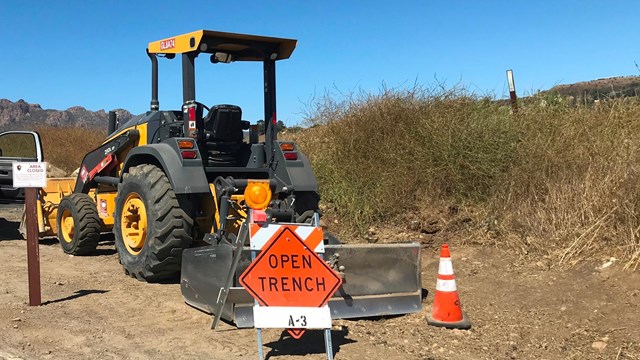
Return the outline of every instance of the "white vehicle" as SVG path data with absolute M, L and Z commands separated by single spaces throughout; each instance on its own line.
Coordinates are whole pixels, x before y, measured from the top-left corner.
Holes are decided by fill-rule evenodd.
M 23 196 L 23 189 L 13 187 L 12 162 L 44 162 L 41 142 L 39 134 L 34 131 L 7 131 L 0 133 L 0 198 L 14 198 L 19 196 Z

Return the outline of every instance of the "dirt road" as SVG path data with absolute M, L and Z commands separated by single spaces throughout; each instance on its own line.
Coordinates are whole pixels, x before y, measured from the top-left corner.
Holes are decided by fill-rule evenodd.
M 606 258 L 570 271 L 551 268 L 544 259 L 521 259 L 497 249 L 462 246 L 452 241 L 453 259 L 463 308 L 472 320 L 473 327 L 470 331 L 446 330 L 427 326 L 425 320 L 433 296 L 429 294 L 420 313 L 404 316 L 353 321 L 334 321 L 333 343 L 337 359 L 640 359 L 640 274 L 623 271 L 617 263 L 600 270 L 595 270 Z M 97 256 L 77 257 L 64 255 L 56 241 L 48 240 L 40 244 L 43 306 L 27 307 L 28 296 L 25 241 L 17 240 L 20 205 L 0 204 L 0 359 L 206 359 L 257 359 L 255 329 L 239 330 L 225 323 L 215 333 L 210 330 L 211 317 L 184 304 L 178 284 L 146 284 L 125 276 L 118 262 L 112 242 L 104 241 Z M 271 359 L 325 359 L 322 332 L 312 330 L 300 340 L 282 337 L 282 331 L 268 330 L 264 332 L 265 352 Z M 423 288 L 434 291 L 438 249 L 431 246 L 423 249 Z

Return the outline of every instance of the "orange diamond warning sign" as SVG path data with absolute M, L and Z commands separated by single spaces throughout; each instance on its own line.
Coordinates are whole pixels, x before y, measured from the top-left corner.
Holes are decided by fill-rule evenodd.
M 342 283 L 341 277 L 332 269 L 311 249 L 302 240 L 298 235 L 287 226 L 282 226 L 280 232 L 274 235 L 264 246 L 261 252 L 240 277 L 240 282 L 255 299 L 263 306 L 323 307 Z

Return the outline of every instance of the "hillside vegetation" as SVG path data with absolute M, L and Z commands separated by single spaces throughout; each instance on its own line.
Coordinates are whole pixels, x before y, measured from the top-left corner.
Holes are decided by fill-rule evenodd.
M 591 103 L 597 100 L 604 100 L 619 97 L 637 97 L 640 93 L 640 76 L 621 76 L 617 77 L 605 78 L 595 80 L 579 82 L 570 84 L 565 84 L 557 85 L 548 90 L 543 92 L 548 95 L 558 95 L 565 98 L 567 102 L 581 103 L 579 104 Z
M 312 128 L 296 137 L 311 159 L 327 207 L 352 233 L 362 234 L 372 225 L 405 225 L 412 221 L 429 221 L 423 214 L 435 214 L 445 221 L 453 214 L 464 213 L 463 221 L 448 227 L 459 232 L 466 241 L 511 248 L 524 255 L 544 257 L 552 265 L 570 265 L 587 257 L 606 258 L 613 256 L 625 261 L 627 267 L 638 268 L 640 261 L 640 102 L 635 98 L 612 99 L 593 107 L 558 105 L 551 106 L 533 102 L 512 115 L 509 108 L 458 89 L 437 91 L 416 88 L 408 90 L 383 90 L 379 95 L 361 94 L 345 97 L 326 96 L 316 103 L 307 118 Z
M 106 129 L 101 131 L 84 127 L 63 127 L 41 126 L 36 128 L 41 138 L 45 161 L 54 165 L 69 174 L 79 167 L 83 159 L 86 154 L 100 145 L 106 137 Z
M 378 94 L 355 94 L 351 96 L 325 96 L 314 104 L 308 116 L 309 129 L 284 135 L 297 141 L 309 157 L 319 181 L 325 217 L 333 220 L 330 228 L 344 236 L 366 237 L 371 227 L 385 227 L 404 231 L 414 223 L 422 224 L 421 231 L 434 241 L 449 240 L 509 248 L 523 255 L 542 259 L 550 266 L 569 266 L 586 258 L 608 259 L 614 256 L 632 269 L 640 268 L 640 102 L 636 97 L 611 99 L 594 106 L 571 106 L 567 103 L 530 100 L 514 115 L 508 107 L 459 89 L 445 90 L 414 88 L 405 90 L 384 90 Z M 46 160 L 68 172 L 77 168 L 86 153 L 100 144 L 106 134 L 81 127 L 71 128 L 44 127 L 39 129 L 42 136 Z

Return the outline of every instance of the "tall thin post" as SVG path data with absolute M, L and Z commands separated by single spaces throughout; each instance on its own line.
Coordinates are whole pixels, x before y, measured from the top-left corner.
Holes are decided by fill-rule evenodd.
M 514 72 L 510 69 L 506 71 L 509 89 L 511 106 L 514 113 L 518 111 L 517 98 L 515 87 L 515 83 L 513 73 Z
M 277 126 L 276 93 L 276 65 L 275 56 L 272 60 L 270 56 L 269 58 L 264 59 L 263 72 L 264 70 L 264 101 L 265 119 L 265 152 L 267 161 L 270 165 L 274 159 L 275 141 L 277 138 Z
M 32 187 L 27 187 L 25 190 L 25 208 L 27 240 L 27 253 L 28 271 L 29 293 L 29 306 L 37 306 L 41 305 L 40 263 L 39 256 L 39 237 L 37 211 L 37 189 Z

